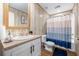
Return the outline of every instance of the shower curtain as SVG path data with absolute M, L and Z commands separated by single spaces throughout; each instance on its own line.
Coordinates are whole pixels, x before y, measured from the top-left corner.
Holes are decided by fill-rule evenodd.
M 61 15 L 63 16 L 59 16 L 51 17 L 51 18 L 47 20 L 47 41 L 51 41 L 55 42 L 55 44 L 68 48 L 71 48 L 71 19 L 70 15 Z

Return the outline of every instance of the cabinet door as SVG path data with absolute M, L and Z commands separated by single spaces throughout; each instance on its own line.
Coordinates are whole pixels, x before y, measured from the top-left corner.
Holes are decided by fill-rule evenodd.
M 10 48 L 9 50 L 7 50 L 3 52 L 3 56 L 11 56 L 12 54 L 11 55 L 12 51 Z
M 12 56 L 30 56 L 31 54 L 30 50 L 31 44 L 29 41 L 28 43 L 15 47 L 12 52 Z
M 40 56 L 41 54 L 41 42 L 40 38 L 35 40 L 32 42 L 32 56 Z

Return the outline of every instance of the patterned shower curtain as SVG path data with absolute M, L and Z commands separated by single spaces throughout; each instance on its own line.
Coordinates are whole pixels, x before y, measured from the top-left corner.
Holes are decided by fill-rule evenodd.
M 53 40 L 51 41 L 56 40 L 55 43 L 58 44 L 59 42 L 59 45 L 64 46 L 65 43 L 65 47 L 70 48 L 70 44 L 68 43 L 71 43 L 71 19 L 70 15 L 65 15 L 61 16 L 51 17 L 51 18 L 47 20 L 47 38 L 51 39 Z M 60 41 L 61 41 L 61 42 L 60 43 Z

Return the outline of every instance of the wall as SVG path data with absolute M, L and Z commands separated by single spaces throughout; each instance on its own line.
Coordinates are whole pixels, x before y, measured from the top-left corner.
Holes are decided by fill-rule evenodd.
M 79 56 L 79 39 L 78 41 L 79 37 L 79 19 L 78 14 L 79 16 L 78 12 L 79 14 L 79 4 L 77 2 L 74 6 L 73 11 L 75 18 L 75 46 L 77 55 Z
M 76 49 L 78 50 L 76 50 L 79 57 L 79 2 L 77 5 L 78 13 L 77 11 L 77 16 L 78 18 L 76 22 L 77 24 L 77 35 L 78 33 L 77 38 L 76 43 L 77 41 L 76 45 Z
M 79 2 L 78 4 L 78 8 L 77 6 L 78 12 L 77 13 L 78 19 L 77 20 L 78 24 L 77 29 L 78 27 L 78 40 L 79 38 Z
M 74 4 L 73 11 L 74 17 L 75 19 L 75 23 L 74 21 L 75 24 L 74 23 L 75 26 L 75 38 L 79 37 L 78 36 L 78 4 Z
M 3 6 L 2 5 L 4 4 L 0 3 L 0 25 L 3 25 Z
M 74 50 L 76 50 L 75 47 L 75 37 L 76 39 L 75 34 L 75 16 L 73 12 L 73 11 L 72 9 L 71 19 L 72 31 L 71 29 L 72 37 L 71 35 L 72 46 L 71 44 L 72 48 L 71 46 L 72 50 L 76 51 Z
M 22 27 L 24 26 L 20 27 L 9 27 L 8 24 L 8 16 L 9 8 L 7 3 L 4 3 L 3 9 L 4 8 L 3 10 L 4 12 L 3 16 L 4 20 L 3 19 L 4 23 L 3 21 L 4 26 L 6 26 L 6 28 L 9 32 L 9 30 L 12 32 L 18 31 L 19 32 L 23 32 L 27 30 L 28 32 L 30 26 L 30 31 L 31 29 L 34 33 L 35 34 L 45 34 L 46 32 L 46 21 L 48 17 L 48 15 L 45 11 L 45 10 L 41 8 L 38 4 L 28 4 L 28 17 L 30 18 L 27 18 L 31 20 L 29 20 L 30 22 L 31 23 L 27 25 L 29 26 L 25 25 L 26 26 L 29 28 Z M 16 17 L 16 16 L 15 15 L 15 17 Z
M 31 13 L 30 18 L 30 30 L 32 30 L 34 34 L 38 34 L 36 35 L 41 34 L 45 34 L 46 32 L 46 22 L 49 15 L 45 12 L 46 11 L 39 6 L 41 5 L 35 4 L 29 4 L 30 8 L 30 15 Z
M 5 35 L 1 32 L 3 32 L 3 27 L 2 29 L 3 21 L 3 5 L 4 4 L 0 3 L 0 41 L 3 37 L 1 36 Z
M 7 3 L 3 3 L 3 24 L 5 27 L 6 29 L 8 26 L 8 16 L 9 8 Z
M 9 26 L 15 26 L 15 21 L 14 23 L 15 18 L 14 20 L 15 16 L 14 18 L 14 13 L 10 11 L 9 12 Z
M 75 30 L 74 28 L 75 37 L 74 39 L 75 41 L 75 47 L 77 55 L 79 56 L 79 39 L 78 41 L 79 37 L 79 3 L 75 3 L 73 9 L 73 13 L 75 21 L 74 19 L 74 24 L 75 28 L 74 26 Z

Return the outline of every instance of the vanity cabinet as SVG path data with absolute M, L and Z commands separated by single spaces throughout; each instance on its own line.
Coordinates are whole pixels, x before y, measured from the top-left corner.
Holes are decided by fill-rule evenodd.
M 6 56 L 11 56 L 12 50 L 10 48 L 9 50 L 3 51 L 3 55 Z
M 31 48 L 30 43 L 31 45 L 30 41 L 29 43 L 22 44 L 21 46 L 16 47 L 12 50 L 12 54 L 10 55 L 15 56 L 30 56 L 31 55 L 30 50 L 31 50 L 30 46 Z
M 36 56 L 39 55 L 37 56 L 41 55 L 41 45 L 40 38 L 38 39 L 33 41 L 32 44 L 32 56 Z
M 29 42 L 25 43 L 15 47 L 4 51 L 3 55 L 6 56 L 40 56 L 41 52 L 41 42 L 40 38 L 33 40 Z

